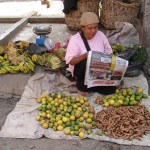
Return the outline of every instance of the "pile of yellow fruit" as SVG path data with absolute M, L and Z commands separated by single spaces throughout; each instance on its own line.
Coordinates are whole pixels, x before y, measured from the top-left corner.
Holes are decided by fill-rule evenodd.
M 92 134 L 92 128 L 96 128 L 96 123 L 94 120 L 95 115 L 94 117 L 95 112 L 94 107 L 91 106 L 87 98 L 83 96 L 77 97 L 72 96 L 68 96 L 63 93 L 58 94 L 56 93 L 52 93 L 48 94 L 43 95 L 39 98 L 37 100 L 38 103 L 41 103 L 41 105 L 38 109 L 40 113 L 36 116 L 36 120 L 39 121 L 41 126 L 46 129 L 51 128 L 55 131 L 62 131 L 67 135 L 73 135 L 81 137 L 79 138 L 83 138 L 85 137 L 85 133 L 90 134 Z
M 138 87 L 139 88 L 134 89 L 130 88 L 124 89 L 120 89 L 122 90 L 116 89 L 116 90 L 115 94 L 111 95 L 112 96 L 108 95 L 104 97 L 103 96 L 102 103 L 105 108 L 106 107 L 112 106 L 116 107 L 123 106 L 133 106 L 139 103 L 142 99 L 142 98 L 146 98 L 148 97 L 147 95 L 143 93 L 143 89 Z

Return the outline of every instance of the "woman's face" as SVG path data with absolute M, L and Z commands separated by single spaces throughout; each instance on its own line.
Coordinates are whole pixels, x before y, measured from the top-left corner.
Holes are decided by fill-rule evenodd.
M 92 24 L 84 26 L 83 25 L 82 29 L 87 40 L 88 39 L 89 40 L 93 38 L 97 32 L 98 30 L 98 24 Z

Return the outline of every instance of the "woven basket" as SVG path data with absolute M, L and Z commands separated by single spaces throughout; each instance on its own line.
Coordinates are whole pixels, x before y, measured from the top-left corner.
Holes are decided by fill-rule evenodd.
M 93 12 L 99 16 L 99 4 L 100 0 L 78 0 L 77 4 L 78 10 L 74 11 L 72 11 L 68 14 L 65 14 L 65 20 L 66 24 L 70 30 L 79 30 L 80 28 L 80 18 L 82 14 L 82 13 L 87 12 Z
M 136 18 L 140 8 L 139 6 L 140 5 L 135 3 L 129 4 L 120 2 L 117 0 L 103 0 L 102 3 L 102 8 L 100 20 L 102 25 L 107 29 L 115 29 L 115 23 L 116 21 L 121 22 L 128 22 L 134 24 Z

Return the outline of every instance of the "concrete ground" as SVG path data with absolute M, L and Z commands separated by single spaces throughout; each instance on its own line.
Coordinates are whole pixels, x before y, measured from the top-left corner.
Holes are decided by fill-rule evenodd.
M 46 138 L 42 137 L 41 139 L 31 140 L 33 139 L 18 139 L 4 138 L 0 138 L 0 150 L 34 150 L 49 150 L 47 149 L 54 150 L 100 150 L 127 150 L 125 149 L 132 150 L 150 150 L 150 147 L 145 147 L 130 145 L 120 145 L 113 143 L 106 142 L 102 141 L 98 141 L 90 139 L 80 140 L 53 140 Z M 19 100 L 24 90 L 24 88 L 32 74 L 26 75 L 20 73 L 18 74 L 11 74 L 1 75 L 0 78 L 0 86 L 1 84 L 0 93 L 0 130 L 3 125 L 5 121 L 8 114 L 14 109 L 16 104 Z M 26 11 L 22 13 L 24 5 L 27 9 L 31 4 L 26 5 L 23 2 L 18 8 L 16 5 L 16 1 L 14 7 L 11 7 L 10 3 L 4 5 L 5 0 L 4 2 L 0 1 L 0 14 L 11 15 L 12 15 L 12 12 L 16 12 L 15 16 L 16 15 L 22 15 L 27 12 L 32 10 L 30 9 Z M 64 33 L 68 32 L 74 35 L 75 31 L 70 31 L 65 24 L 50 24 L 52 27 L 52 32 L 49 36 L 52 40 L 57 41 L 63 41 Z M 11 39 L 12 41 L 21 40 L 26 40 L 31 42 L 35 42 L 36 35 L 32 32 L 33 27 L 37 25 L 38 24 L 28 24 L 25 28 L 18 33 Z M 4 33 L 11 24 L 2 24 L 1 26 L 0 33 Z M 11 13 L 5 14 L 8 10 L 3 8 L 12 8 Z M 52 7 L 47 10 L 47 8 L 46 8 L 41 12 L 51 11 Z M 40 3 L 41 2 L 37 0 L 32 2 L 36 2 L 41 9 Z M 55 9 L 53 9 L 52 13 L 56 14 Z M 58 8 L 55 6 L 60 6 L 58 5 L 53 6 L 53 8 Z M 17 4 L 22 2 L 19 2 L 16 0 Z M 56 2 L 61 2 L 56 0 L 53 4 Z M 31 6 L 37 6 L 35 4 Z M 10 2 L 15 1 L 13 0 Z M 5 7 L 8 6 L 9 4 L 9 7 Z M 38 7 L 33 7 L 36 8 Z
M 64 15 L 62 11 L 63 9 L 63 4 L 61 0 L 49 0 L 51 5 L 50 4 L 50 8 L 47 8 L 47 5 L 41 5 L 41 0 L 6 0 L 0 0 L 0 18 L 1 16 L 6 17 L 12 17 L 16 16 L 18 17 L 23 16 L 29 12 L 33 11 L 37 11 L 38 12 L 38 16 L 42 16 L 57 17 L 64 17 Z

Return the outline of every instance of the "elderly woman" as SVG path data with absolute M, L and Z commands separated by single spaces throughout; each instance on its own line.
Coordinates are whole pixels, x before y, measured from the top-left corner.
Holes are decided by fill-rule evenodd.
M 93 91 L 94 92 L 98 92 L 102 94 L 111 94 L 115 92 L 116 88 L 115 86 L 100 86 L 88 88 L 86 87 L 88 86 L 84 85 L 85 72 L 86 68 L 86 62 L 89 50 L 99 51 L 103 53 L 111 54 L 112 52 L 112 50 L 107 38 L 106 37 L 101 31 L 98 31 L 98 26 L 99 20 L 97 16 L 97 15 L 92 12 L 86 12 L 82 14 L 80 21 L 81 28 L 81 32 L 79 32 L 74 35 L 73 35 L 68 44 L 67 50 L 65 58 L 67 64 L 69 64 L 69 67 L 73 77 L 74 76 L 75 76 L 77 80 L 76 84 L 79 94 L 83 95 L 87 95 L 87 92 Z

